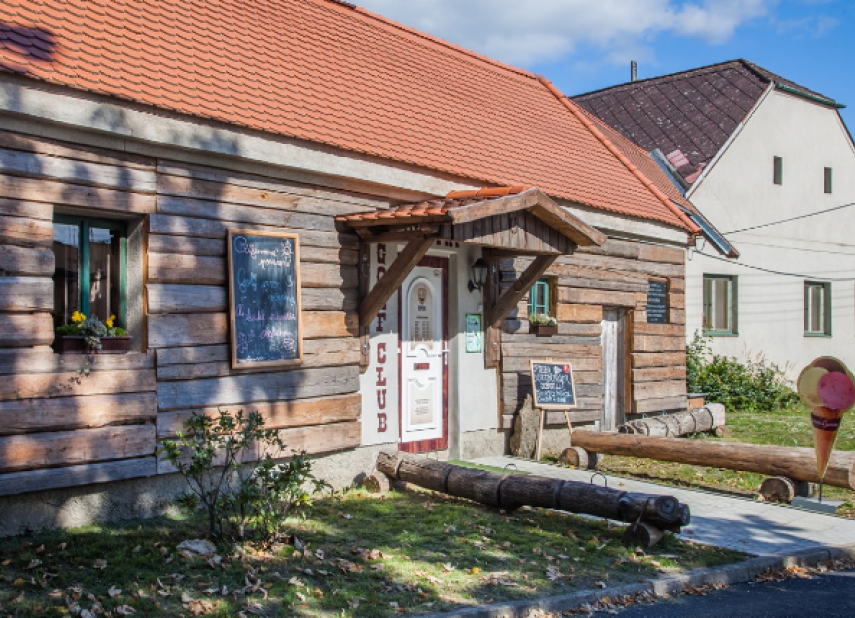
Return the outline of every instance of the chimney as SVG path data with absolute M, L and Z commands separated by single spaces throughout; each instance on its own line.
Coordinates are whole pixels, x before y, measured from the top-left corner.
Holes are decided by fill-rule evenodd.
M 631 60 L 631 82 L 633 82 L 637 81 L 637 62 L 633 60 L 632 62 Z

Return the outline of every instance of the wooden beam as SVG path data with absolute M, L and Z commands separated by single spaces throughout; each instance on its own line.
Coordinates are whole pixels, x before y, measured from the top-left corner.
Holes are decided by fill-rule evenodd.
M 421 224 L 423 225 L 401 227 L 397 228 L 389 226 L 376 227 L 372 228 L 354 228 L 354 230 L 364 242 L 369 243 L 407 242 L 411 240 L 436 236 L 440 230 L 440 225 L 435 225 Z
M 360 325 L 367 327 L 394 292 L 400 287 L 404 280 L 436 241 L 432 238 L 420 238 L 411 240 L 389 268 L 384 276 L 374 286 L 362 302 L 360 306 Z
M 532 285 L 540 278 L 558 257 L 554 255 L 546 255 L 535 258 L 529 266 L 514 283 L 499 299 L 489 312 L 488 325 L 492 327 L 498 327 L 505 318 L 529 290 Z
M 483 304 L 485 308 L 484 315 L 484 364 L 486 369 L 498 368 L 501 358 L 501 333 L 498 327 L 491 326 L 489 320 L 489 308 L 493 306 L 498 298 L 499 284 L 499 261 L 494 250 L 486 248 L 482 250 L 482 256 L 488 264 L 488 274 L 483 289 Z M 499 411 L 502 407 L 501 396 L 502 391 L 501 384 L 501 376 L 497 375 L 499 381 L 497 393 Z
M 447 213 L 453 221 L 454 225 L 458 225 L 490 217 L 528 209 L 537 204 L 539 200 L 538 189 L 530 189 L 514 195 L 499 197 L 493 200 L 478 202 L 469 205 L 450 208 Z

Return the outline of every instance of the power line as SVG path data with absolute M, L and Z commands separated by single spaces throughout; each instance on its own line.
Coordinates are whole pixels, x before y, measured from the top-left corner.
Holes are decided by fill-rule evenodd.
M 722 233 L 725 235 L 729 235 L 762 228 L 799 220 L 831 212 L 850 207 L 855 206 L 855 202 L 806 214 L 758 225 Z
M 786 272 L 750 265 L 719 256 L 708 254 L 701 251 L 695 250 L 695 253 L 714 260 L 725 262 L 732 265 L 736 264 L 742 267 L 750 269 L 778 275 L 794 277 L 802 279 L 835 282 L 855 281 L 855 277 L 841 278 L 826 277 L 815 275 L 808 275 Z

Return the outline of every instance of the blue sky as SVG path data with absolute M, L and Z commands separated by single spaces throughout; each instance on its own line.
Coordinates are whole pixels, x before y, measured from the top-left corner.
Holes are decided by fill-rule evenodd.
M 638 79 L 680 71 L 741 57 L 849 106 L 841 112 L 850 130 L 855 130 L 855 2 L 849 0 L 375 0 L 355 0 L 360 6 L 405 24 L 508 63 L 544 75 L 570 96 L 630 80 L 630 60 L 638 60 Z

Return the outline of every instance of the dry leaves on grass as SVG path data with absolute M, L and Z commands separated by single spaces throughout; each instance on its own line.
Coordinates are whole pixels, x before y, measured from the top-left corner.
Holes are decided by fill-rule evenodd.
M 519 584 L 510 579 L 509 573 L 505 572 L 492 572 L 479 579 L 480 581 L 485 582 L 492 586 L 514 587 L 518 587 Z

